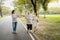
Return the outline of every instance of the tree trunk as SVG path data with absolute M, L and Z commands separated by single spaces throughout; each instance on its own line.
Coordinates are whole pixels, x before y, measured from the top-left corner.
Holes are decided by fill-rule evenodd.
M 2 10 L 0 10 L 0 14 L 2 18 L 3 17 L 2 12 Z
M 36 5 L 37 7 L 36 3 L 36 0 L 35 1 L 35 2 L 32 0 L 31 0 L 32 6 L 33 4 L 34 12 L 36 15 L 37 17 L 37 12 Z
M 46 11 L 45 10 L 44 15 L 44 20 L 46 17 L 46 13 L 45 15 Z
M 0 4 L 0 13 L 1 17 L 3 17 L 2 13 L 2 9 Z
M 34 12 L 37 16 L 37 12 L 36 5 L 33 5 L 34 9 Z
M 1 17 L 3 17 L 2 12 L 2 7 L 1 6 L 2 0 L 0 2 L 0 13 Z

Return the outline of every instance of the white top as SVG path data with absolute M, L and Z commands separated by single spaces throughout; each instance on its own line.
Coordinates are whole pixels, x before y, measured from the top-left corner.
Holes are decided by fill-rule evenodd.
M 17 15 L 16 14 L 12 14 L 12 22 L 17 22 Z
M 33 25 L 36 26 L 38 25 L 38 17 L 34 15 L 33 18 Z
M 32 15 L 23 15 L 26 19 L 27 20 L 27 24 L 32 24 Z
M 33 17 L 33 21 L 37 23 L 38 21 L 38 17 L 34 15 Z

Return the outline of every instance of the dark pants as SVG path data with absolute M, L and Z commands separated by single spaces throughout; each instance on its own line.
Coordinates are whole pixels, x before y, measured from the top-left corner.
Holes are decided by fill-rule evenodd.
M 18 22 L 13 22 L 12 27 L 13 25 L 13 31 L 16 31 L 17 23 Z
M 32 30 L 32 24 L 27 24 L 27 30 Z

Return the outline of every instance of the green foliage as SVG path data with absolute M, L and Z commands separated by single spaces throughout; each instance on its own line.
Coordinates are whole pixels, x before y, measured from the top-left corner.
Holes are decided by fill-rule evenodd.
M 45 11 L 49 8 L 47 7 L 49 2 L 53 2 L 58 0 L 41 0 L 41 2 L 39 3 L 41 3 L 44 10 L 45 10 Z
M 2 10 L 2 5 L 5 3 L 2 3 L 6 0 L 0 0 L 0 13 L 1 17 L 3 17 Z
M 45 11 L 47 10 L 47 6 L 50 1 L 51 0 L 41 0 L 41 2 L 42 6 Z
M 34 8 L 31 2 L 31 0 L 18 0 L 14 2 L 15 4 L 15 6 L 24 5 L 25 8 L 30 10 L 31 12 L 35 9 L 32 8 Z M 37 0 L 37 9 L 38 11 L 40 7 L 40 3 L 39 0 Z M 36 1 L 34 0 L 33 0 L 34 2 Z M 19 9 L 20 9 L 20 8 L 19 7 Z
M 2 9 L 3 16 L 4 15 L 10 14 L 10 12 L 9 8 L 3 6 Z
M 14 2 L 15 3 L 15 7 L 17 7 L 20 10 L 22 11 L 23 9 L 29 9 L 30 11 L 33 12 L 34 8 L 32 4 L 31 0 L 17 0 L 17 1 L 16 0 Z M 33 4 L 35 4 L 36 3 L 36 8 L 38 12 L 41 6 L 42 5 L 43 8 L 45 11 L 49 8 L 47 7 L 49 2 L 57 1 L 57 0 L 33 0 Z M 22 6 L 22 8 L 20 7 L 21 5 L 24 5 L 24 6 Z M 18 6 L 20 6 L 18 7 Z M 24 7 L 25 7 L 25 8 Z

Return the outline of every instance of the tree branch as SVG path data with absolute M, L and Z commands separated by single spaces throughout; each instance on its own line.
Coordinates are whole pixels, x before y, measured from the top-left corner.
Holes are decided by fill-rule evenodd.
M 31 2 L 34 6 L 36 4 L 32 1 L 34 0 L 31 0 Z

